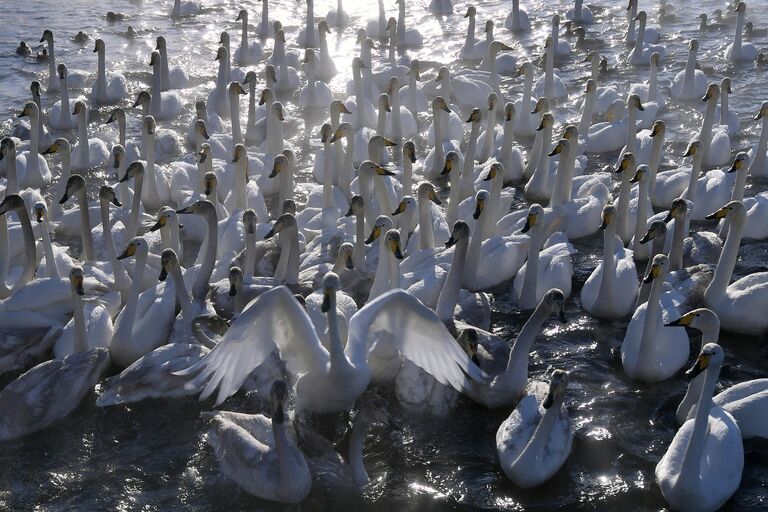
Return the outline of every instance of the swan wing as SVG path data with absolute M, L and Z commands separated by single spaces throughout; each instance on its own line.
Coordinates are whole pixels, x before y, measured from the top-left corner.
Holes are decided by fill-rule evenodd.
M 301 374 L 326 366 L 329 358 L 328 352 L 321 344 L 309 316 L 286 287 L 280 286 L 265 292 L 248 304 L 233 323 L 218 345 L 198 363 L 176 374 L 195 376 L 187 386 L 198 387 L 208 380 L 200 399 L 206 399 L 218 387 L 216 403 L 220 404 L 239 389 L 250 372 L 264 362 L 276 347 L 292 375 Z
M 390 290 L 367 304 L 352 317 L 349 324 L 349 338 L 347 343 L 346 352 L 351 362 L 357 366 L 366 364 L 371 341 L 377 338 L 381 342 L 394 343 L 401 353 L 444 385 L 450 385 L 459 391 L 463 391 L 467 385 L 466 375 L 478 382 L 484 379 L 485 375 L 470 359 L 439 320 L 435 313 L 414 297 L 403 290 Z M 386 332 L 391 336 L 379 336 Z

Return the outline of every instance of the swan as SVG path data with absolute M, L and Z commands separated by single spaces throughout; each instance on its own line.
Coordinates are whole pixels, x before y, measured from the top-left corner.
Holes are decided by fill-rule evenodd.
M 336 9 L 330 9 L 326 15 L 325 19 L 329 25 L 340 28 L 344 27 L 350 23 L 350 18 L 349 14 L 345 11 L 342 4 L 342 0 L 337 0 L 337 5 Z
M 40 116 L 38 126 L 38 140 L 40 145 L 50 145 L 52 138 L 46 126 L 47 120 L 42 108 L 41 95 L 41 86 L 39 81 L 33 80 L 30 84 L 30 89 L 32 101 L 37 107 Z M 13 128 L 11 132 L 11 137 L 17 137 L 21 140 L 31 140 L 31 118 L 30 121 L 20 120 Z
M 673 297 L 668 294 L 662 294 L 670 259 L 662 253 L 654 257 L 648 273 L 643 280 L 644 284 L 651 283 L 649 299 L 636 309 L 630 321 L 621 346 L 621 358 L 625 373 L 632 379 L 647 382 L 657 382 L 670 378 L 682 368 L 688 360 L 689 350 L 689 341 L 684 329 L 663 328 L 664 324 L 679 316 Z
M 551 31 L 550 31 L 552 43 L 552 48 L 554 48 L 554 53 L 553 55 L 555 60 L 559 60 L 570 57 L 571 53 L 571 48 L 567 41 L 559 41 L 560 15 L 554 14 L 551 20 Z
M 306 22 L 304 27 L 298 32 L 297 41 L 300 47 L 307 48 L 317 48 L 319 45 L 319 41 L 318 34 L 315 28 L 314 13 L 314 0 L 306 0 L 307 9 L 306 10 Z
M 644 66 L 649 64 L 650 60 L 650 56 L 654 53 L 658 53 L 662 59 L 665 55 L 665 49 L 663 45 L 648 44 L 646 41 L 646 28 L 647 16 L 645 11 L 640 11 L 632 21 L 639 21 L 639 26 L 636 40 L 633 49 L 628 56 L 628 63 L 637 66 Z
M 236 21 L 242 21 L 241 45 L 234 51 L 234 60 L 242 67 L 250 65 L 257 64 L 261 58 L 262 54 L 262 46 L 257 42 L 248 43 L 248 13 L 246 9 L 241 9 L 238 14 Z
M 233 81 L 241 82 L 244 80 L 246 72 L 241 67 L 233 66 L 233 62 L 228 59 L 224 62 L 225 83 L 229 83 Z M 225 48 L 229 57 L 235 57 L 231 49 L 231 41 L 229 33 L 226 31 L 222 31 L 220 35 L 219 43 L 221 47 Z
M 306 49 L 303 62 L 305 73 L 307 77 L 307 84 L 301 91 L 299 95 L 299 107 L 307 109 L 325 109 L 333 100 L 333 96 L 328 85 L 321 81 L 315 80 L 317 63 L 315 54 L 312 49 Z
M 105 142 L 99 138 L 93 137 L 89 137 L 87 126 L 88 122 L 87 115 L 87 108 L 82 101 L 77 101 L 74 108 L 73 115 L 77 116 L 78 132 L 78 141 L 72 150 L 72 168 L 78 170 L 83 170 L 100 166 L 109 158 L 110 152 Z
M 520 98 L 514 100 L 515 110 L 519 113 L 515 120 L 514 131 L 516 135 L 524 137 L 530 137 L 537 134 L 537 128 L 540 123 L 540 112 L 544 114 L 538 108 L 538 99 L 532 96 L 533 80 L 533 65 L 529 62 L 525 62 L 521 65 L 516 77 L 524 76 L 523 83 L 523 91 Z
M 512 9 L 506 17 L 503 25 L 511 32 L 516 33 L 531 32 L 531 23 L 528 15 L 525 10 L 521 10 L 519 4 L 520 0 L 512 0 Z
M 175 316 L 175 299 L 173 286 L 167 283 L 141 292 L 141 283 L 145 270 L 148 253 L 148 244 L 143 237 L 135 237 L 116 259 L 121 260 L 131 257 L 136 258 L 136 268 L 132 286 L 125 306 L 115 319 L 114 332 L 109 351 L 114 364 L 120 367 L 127 367 L 143 356 L 168 341 Z
M 768 301 L 768 272 L 757 272 L 740 279 L 729 285 L 738 255 L 739 246 L 743 235 L 746 217 L 746 209 L 741 201 L 732 201 L 706 217 L 708 220 L 727 219 L 730 224 L 727 237 L 717 265 L 714 278 L 707 288 L 704 295 L 704 305 L 715 312 L 720 319 L 722 327 L 728 331 L 745 334 L 758 335 L 768 332 L 768 319 L 751 313 Z
M 161 80 L 162 90 L 165 91 L 172 89 L 186 89 L 189 85 L 189 79 L 186 72 L 180 67 L 169 68 L 169 64 L 166 40 L 164 36 L 158 36 L 156 40 L 156 50 L 160 53 L 161 69 Z
M 713 400 L 713 405 L 721 407 L 733 416 L 737 423 L 743 439 L 764 438 L 768 437 L 768 425 L 762 412 L 768 399 L 768 379 L 762 378 L 738 383 L 716 395 Z M 720 324 L 719 319 L 714 312 L 706 308 L 700 308 L 689 312 L 666 325 L 672 327 L 679 326 L 690 327 L 702 332 L 701 348 L 710 343 L 717 343 L 719 336 Z M 683 424 L 696 415 L 696 403 L 705 379 L 704 375 L 700 374 L 690 381 L 685 396 L 678 406 L 676 416 L 679 424 Z
M 744 193 L 746 184 L 747 176 L 750 171 L 750 162 L 749 155 L 744 152 L 740 152 L 736 157 L 728 173 L 736 173 L 736 180 L 733 186 L 730 199 L 731 201 L 738 200 L 743 202 L 747 211 L 746 216 L 746 223 L 743 235 L 745 239 L 754 240 L 762 240 L 768 237 L 765 220 L 768 213 L 768 194 L 762 192 L 751 197 L 744 198 Z M 724 239 L 728 231 L 728 221 L 721 222 L 719 234 L 720 238 Z
M 635 23 L 638 12 L 638 0 L 629 0 L 627 8 L 627 19 L 628 23 L 627 32 L 625 38 L 625 43 L 628 45 L 635 45 L 640 30 L 636 30 Z M 648 43 L 657 43 L 660 37 L 659 30 L 653 27 L 645 27 L 644 36 L 644 41 Z
M 457 152 L 460 150 L 458 141 L 449 138 L 449 133 L 443 133 L 446 124 L 441 120 L 452 113 L 446 101 L 442 96 L 437 96 L 432 101 L 433 124 L 434 130 L 434 146 L 428 153 L 424 160 L 423 172 L 426 179 L 435 179 L 440 176 L 445 167 L 447 154 L 452 151 Z
M 704 144 L 700 141 L 695 140 L 689 144 L 685 157 L 693 157 L 689 175 L 689 183 L 681 197 L 693 203 L 694 207 L 690 214 L 691 220 L 704 220 L 707 215 L 728 201 L 731 194 L 731 190 L 734 180 L 729 174 L 718 169 L 714 169 L 706 173 L 703 177 L 699 178 L 700 170 L 703 163 Z
M 126 78 L 121 74 L 113 74 L 107 83 L 106 70 L 106 64 L 105 45 L 103 39 L 96 39 L 95 44 L 94 53 L 98 53 L 98 60 L 97 77 L 91 93 L 92 97 L 96 103 L 100 105 L 119 102 L 128 95 L 127 84 Z
M 749 150 L 749 155 L 751 162 L 749 169 L 749 173 L 755 176 L 762 177 L 768 175 L 768 101 L 762 103 L 758 112 L 753 118 L 754 121 L 762 121 L 760 131 L 760 137 L 757 145 Z
M 595 85 L 595 97 L 592 112 L 588 111 L 586 104 L 586 98 L 582 108 L 582 119 L 588 114 L 588 120 L 591 124 L 593 112 L 599 113 L 607 112 L 608 108 L 617 100 L 621 98 L 616 86 L 608 86 L 596 87 L 599 80 L 601 57 L 598 51 L 591 51 L 584 60 L 584 62 L 590 62 L 591 66 L 591 80 L 593 80 Z M 587 133 L 588 127 L 580 127 L 580 133 Z M 587 89 L 587 99 L 589 96 L 589 89 Z M 632 87 L 637 84 L 633 84 Z
M 400 48 L 422 48 L 423 38 L 418 29 L 406 29 L 406 5 L 405 0 L 396 0 L 398 7 L 397 30 L 397 43 Z
M 566 11 L 565 18 L 577 24 L 587 25 L 592 24 L 594 20 L 592 10 L 588 7 L 583 5 L 583 0 L 575 0 L 574 6 Z
M 49 69 L 49 73 L 48 92 L 54 92 L 65 89 L 70 86 L 73 89 L 84 89 L 86 81 L 90 78 L 90 73 L 78 70 L 67 70 L 65 77 L 67 79 L 66 83 L 62 83 L 61 68 L 62 64 L 57 66 L 56 62 L 54 46 L 54 38 L 51 30 L 45 29 L 39 43 L 47 43 L 47 57 Z
M 206 442 L 213 448 L 223 474 L 234 481 L 248 493 L 266 500 L 287 503 L 299 503 L 306 498 L 312 488 L 312 476 L 305 457 L 287 430 L 285 407 L 288 398 L 288 387 L 283 380 L 273 382 L 270 395 L 271 418 L 261 415 L 249 415 L 224 411 L 203 414 L 211 419 L 211 428 L 205 435 Z
M 344 351 L 338 332 L 335 295 L 341 285 L 338 276 L 329 272 L 324 279 L 325 309 L 329 312 L 330 352 L 323 347 L 306 312 L 297 302 L 289 290 L 281 285 L 260 295 L 243 310 L 214 350 L 199 363 L 184 371 L 185 375 L 195 375 L 191 383 L 209 381 L 200 398 L 205 399 L 219 386 L 217 404 L 236 391 L 253 368 L 258 367 L 277 345 L 291 373 L 299 375 L 296 384 L 296 414 L 306 411 L 331 412 L 349 409 L 360 394 L 366 389 L 371 378 L 371 370 L 367 362 L 370 340 L 378 339 L 379 345 L 385 341 L 396 344 L 397 350 L 444 384 L 450 384 L 459 390 L 466 388 L 466 375 L 475 380 L 482 378 L 482 373 L 469 359 L 434 313 L 404 290 L 392 290 L 367 303 L 349 321 L 349 338 Z M 271 317 L 272 322 L 265 324 L 256 320 Z M 429 355 L 425 358 L 425 348 Z
M 670 94 L 672 98 L 685 101 L 691 101 L 701 97 L 706 94 L 708 81 L 704 73 L 700 69 L 696 69 L 696 57 L 699 46 L 697 39 L 692 39 L 689 43 L 688 59 L 684 70 L 676 74 L 670 86 Z
M 634 94 L 638 95 L 645 106 L 649 106 L 654 103 L 657 107 L 653 113 L 655 118 L 655 113 L 662 109 L 666 106 L 666 101 L 663 94 L 658 89 L 658 73 L 661 62 L 661 56 L 658 52 L 654 52 L 650 55 L 649 62 L 649 81 L 642 83 L 630 84 L 630 94 Z
M 117 123 L 118 131 L 118 142 L 117 146 L 113 146 L 112 151 L 113 157 L 116 152 L 115 148 L 118 146 L 122 148 L 122 156 L 126 157 L 129 162 L 141 159 L 141 152 L 138 144 L 137 144 L 132 141 L 127 141 L 126 137 L 127 129 L 126 116 L 125 112 L 122 108 L 117 107 L 110 113 L 110 117 L 107 119 L 106 124 Z
M 635 146 L 636 136 L 638 126 L 637 121 L 637 114 L 645 109 L 638 95 L 634 94 L 630 94 L 626 99 L 627 116 L 617 120 L 610 119 L 605 122 L 592 125 L 588 130 L 586 152 L 602 153 L 619 151 L 626 142 L 627 150 Z
M 726 165 L 730 160 L 730 139 L 727 132 L 727 126 L 719 126 L 715 127 L 715 113 L 720 93 L 720 89 L 717 84 L 713 83 L 708 86 L 705 94 L 701 100 L 707 104 L 700 132 L 698 138 L 703 144 L 703 165 L 710 166 L 719 166 Z
M 593 316 L 606 319 L 621 319 L 629 316 L 633 309 L 638 291 L 637 274 L 631 250 L 625 249 L 617 235 L 616 207 L 612 205 L 607 205 L 603 208 L 601 228 L 604 232 L 604 248 L 602 260 L 591 274 L 585 283 L 581 295 L 583 308 Z
M 542 484 L 550 478 L 562 467 L 571 451 L 573 432 L 567 410 L 563 406 L 569 379 L 568 373 L 561 370 L 554 370 L 550 378 L 549 389 L 545 398 L 527 394 L 518 404 L 516 408 L 500 426 L 496 434 L 496 445 L 502 469 L 508 478 L 521 488 L 531 488 Z M 577 0 L 577 6 L 582 2 Z
M 30 142 L 28 150 L 16 156 L 16 176 L 18 188 L 43 188 L 49 184 L 52 179 L 50 170 L 47 161 L 41 153 L 39 144 L 40 134 L 40 112 L 36 103 L 32 102 L 27 102 L 18 117 L 30 117 Z M 11 147 L 7 145 L 7 150 L 11 152 Z M 6 177 L 8 177 L 8 172 L 6 168 Z
M 68 75 L 68 69 L 63 63 L 58 66 L 58 76 L 61 84 L 60 91 L 60 100 L 55 103 L 51 108 L 48 116 L 51 128 L 55 130 L 69 130 L 77 127 L 77 123 L 72 116 L 72 110 L 74 106 L 74 100 L 70 100 L 69 96 Z
M 470 4 L 463 18 L 468 18 L 468 27 L 465 41 L 459 51 L 459 58 L 463 60 L 480 60 L 484 57 L 486 50 L 484 43 L 475 38 L 476 16 L 476 8 Z
M 428 8 L 429 12 L 437 16 L 446 16 L 452 14 L 453 10 L 452 0 L 430 0 Z
M 378 14 L 376 18 L 368 20 L 366 24 L 365 31 L 369 37 L 380 39 L 385 39 L 387 36 L 386 24 L 387 26 L 387 18 L 385 12 L 383 0 L 378 0 Z
M 157 119 L 170 119 L 179 115 L 183 109 L 183 106 L 179 95 L 174 91 L 169 91 L 163 92 L 162 83 L 162 73 L 160 53 L 156 50 L 152 52 L 149 66 L 153 68 L 152 75 L 152 86 L 150 104 L 150 113 Z
M 718 406 L 713 406 L 712 395 L 718 379 L 724 356 L 722 348 L 718 344 L 710 343 L 704 346 L 694 365 L 687 373 L 691 379 L 706 371 L 697 404 L 697 410 L 693 419 L 687 421 L 677 432 L 666 452 L 655 468 L 655 476 L 665 499 L 675 510 L 695 510 L 705 512 L 718 510 L 736 491 L 740 484 L 744 462 L 744 453 L 739 428 L 731 415 Z
M 562 79 L 558 75 L 554 73 L 554 51 L 552 51 L 552 38 L 548 37 L 545 44 L 545 74 L 537 79 L 533 87 L 533 93 L 538 97 L 546 97 L 550 100 L 558 100 L 567 99 L 567 89 L 565 84 Z
M 754 45 L 750 42 L 743 42 L 742 40 L 746 13 L 746 2 L 738 2 L 736 9 L 737 18 L 735 38 L 734 42 L 728 45 L 724 55 L 727 60 L 731 60 L 735 63 L 753 63 L 757 57 L 757 51 Z
M 262 6 L 262 10 L 261 19 L 259 23 L 256 27 L 256 34 L 263 40 L 269 37 L 273 37 L 275 32 L 274 25 L 270 23 L 269 16 L 269 0 L 261 0 Z
M 574 271 L 570 253 L 576 252 L 566 238 L 554 236 L 545 242 L 543 238 L 544 222 L 544 210 L 540 205 L 534 204 L 529 208 L 523 233 L 530 233 L 531 240 L 528 249 L 527 261 L 520 269 L 514 279 L 513 288 L 519 307 L 526 310 L 533 309 L 550 289 L 559 289 L 564 298 L 569 298 L 571 291 L 571 283 Z
M 190 0 L 174 0 L 174 4 L 171 11 L 170 16 L 173 19 L 177 19 L 181 17 L 187 17 L 194 16 L 200 13 L 202 9 L 200 3 Z
M 727 129 L 728 136 L 736 137 L 741 129 L 741 125 L 737 113 L 729 109 L 729 95 L 732 94 L 731 79 L 725 76 L 721 81 L 720 88 L 720 104 L 716 110 L 715 116 L 718 118 L 721 129 Z
M 319 79 L 325 82 L 329 82 L 338 72 L 335 64 L 331 56 L 328 48 L 327 35 L 331 33 L 327 21 L 324 20 L 318 23 L 319 39 L 320 39 L 319 50 L 319 57 L 320 65 L 316 72 Z
M 699 26 L 699 30 L 703 32 L 710 31 L 720 31 L 726 29 L 728 25 L 721 23 L 708 23 L 708 18 L 707 14 L 702 13 L 696 18 L 701 20 Z
M 375 109 L 373 105 L 366 95 L 362 75 L 362 69 L 367 68 L 360 57 L 355 57 L 352 62 L 352 69 L 354 93 L 354 99 L 350 97 L 345 102 L 345 106 L 352 114 L 345 114 L 344 121 L 350 123 L 356 130 L 360 130 L 365 127 L 370 128 L 375 128 L 377 118 Z

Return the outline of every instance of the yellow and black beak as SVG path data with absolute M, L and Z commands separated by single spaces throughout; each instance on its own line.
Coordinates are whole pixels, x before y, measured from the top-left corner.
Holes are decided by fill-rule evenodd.
M 326 313 L 330 310 L 330 297 L 331 291 L 328 287 L 324 289 L 322 304 L 321 302 L 321 312 Z
M 396 210 L 392 213 L 392 216 L 395 216 L 405 212 L 406 210 L 406 205 L 405 201 L 401 201 L 398 206 Z
M 485 201 L 481 199 L 476 202 L 476 207 L 473 214 L 473 217 L 476 221 L 480 217 L 484 209 L 484 207 Z
M 168 272 L 164 264 L 161 268 L 160 274 L 159 275 L 158 280 L 162 282 L 166 281 L 168 274 Z
M 525 224 L 521 230 L 521 233 L 526 233 L 535 225 L 536 221 L 537 215 L 533 214 L 528 214 L 530 215 L 527 215 Z
M 697 150 L 696 151 L 696 147 L 694 144 L 690 144 L 687 149 L 685 154 L 682 156 L 687 157 L 689 157 L 695 154 Z
M 711 356 L 708 354 L 700 354 L 696 360 L 694 364 L 690 369 L 686 371 L 685 375 L 691 379 L 695 378 L 697 376 L 708 368 Z
M 53 154 L 57 152 L 59 148 L 59 144 L 58 143 L 54 143 L 42 152 L 43 155 Z M 1 157 L 1 152 L 0 155 Z
M 442 202 L 437 196 L 437 195 L 434 190 L 430 190 L 428 197 L 432 202 L 439 206 L 440 204 L 441 206 Z
M 153 232 L 165 226 L 167 221 L 165 216 L 160 216 L 154 225 L 152 225 L 149 229 L 150 232 Z
M 381 176 L 395 176 L 395 173 L 391 171 L 380 166 L 375 166 L 375 173 Z M 389 145 L 387 144 L 386 143 L 386 138 L 385 140 L 385 145 Z
M 718 210 L 710 214 L 705 217 L 706 220 L 711 220 L 722 219 L 726 217 L 728 212 L 728 208 L 727 207 L 723 207 Z
M 77 275 L 72 278 L 75 287 L 75 291 L 77 295 L 83 296 L 84 294 L 84 277 L 81 275 Z
M 35 208 L 35 212 L 36 222 L 37 222 L 39 223 L 43 221 L 44 217 L 44 209 L 42 208 Z
M 653 264 L 650 269 L 647 275 L 644 278 L 642 282 L 646 284 L 649 283 L 659 276 L 661 272 L 661 268 L 659 265 Z
M 116 258 L 119 260 L 126 259 L 126 258 L 134 256 L 136 253 L 136 247 L 135 243 L 131 242 L 122 253 Z
M 440 173 L 441 176 L 445 176 L 449 174 L 452 170 L 453 165 L 452 160 L 446 160 L 443 168 L 441 172 Z
M 607 213 L 603 213 L 601 223 L 599 227 L 600 230 L 604 230 L 607 228 L 610 223 L 612 219 L 612 215 Z
M 495 166 L 491 166 L 488 171 L 486 175 L 483 179 L 483 181 L 489 181 L 493 180 L 496 176 L 497 171 L 496 170 Z
M 643 171 L 638 170 L 631 179 L 629 182 L 633 184 L 638 183 L 642 180 L 643 175 Z
M 665 324 L 665 326 L 671 327 L 678 326 L 689 326 L 692 322 L 696 315 L 692 313 L 688 313 L 675 320 Z
M 743 167 L 743 161 L 737 158 L 727 172 L 729 173 L 733 173 L 739 170 Z
M 396 239 L 392 241 L 392 249 L 394 256 L 398 259 L 402 260 L 404 257 L 401 251 L 400 243 L 400 239 Z
M 761 108 L 761 110 L 752 118 L 755 120 L 759 120 L 763 119 L 764 115 L 763 110 L 765 110 Z
M 354 269 L 354 261 L 353 256 L 351 252 L 348 252 L 345 256 L 345 267 L 350 270 Z
M 379 226 L 375 226 L 372 230 L 369 236 L 365 241 L 365 244 L 370 244 L 380 237 L 381 233 L 381 227 Z
M 655 238 L 655 231 L 651 229 L 649 229 L 639 241 L 641 244 L 645 244 Z

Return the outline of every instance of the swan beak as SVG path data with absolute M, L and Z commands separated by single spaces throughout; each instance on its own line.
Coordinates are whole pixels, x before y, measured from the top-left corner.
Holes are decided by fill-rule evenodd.
M 537 216 L 533 214 L 529 214 L 526 218 L 525 226 L 521 229 L 521 233 L 526 233 L 535 225 Z
M 442 202 L 437 196 L 437 195 L 434 190 L 430 190 L 428 197 L 432 202 L 439 206 L 440 204 L 441 206 Z
M 155 224 L 150 227 L 148 231 L 152 232 L 156 231 L 166 225 L 166 217 L 164 216 L 160 216 L 162 217 L 159 217 Z
M 641 171 L 637 171 L 630 181 L 631 184 L 639 183 L 641 181 L 643 174 L 643 172 Z
M 671 208 L 668 213 L 664 220 L 665 223 L 667 223 L 671 221 L 675 216 L 674 215 L 674 208 Z
M 37 208 L 36 206 L 35 211 L 36 222 L 40 223 L 43 221 L 44 217 L 44 209 L 42 208 Z
M 210 138 L 209 133 L 208 135 L 207 129 L 205 125 L 203 125 L 201 126 L 201 130 L 200 132 L 204 139 L 209 140 Z
M 393 172 L 380 166 L 376 166 L 375 168 L 376 174 L 380 175 L 381 176 L 393 176 L 397 175 Z M 386 144 L 386 139 L 385 141 L 385 146 Z
M 661 272 L 661 267 L 658 265 L 652 265 L 651 268 L 646 276 L 644 277 L 643 282 L 645 284 L 652 282 L 655 278 L 659 276 Z
M 718 209 L 717 211 L 710 214 L 705 217 L 706 220 L 711 220 L 722 219 L 726 217 L 727 215 L 728 209 L 725 207 Z
M 483 179 L 485 182 L 493 180 L 496 176 L 496 171 L 494 166 L 492 166 L 489 170 L 485 177 Z
M 378 239 L 381 233 L 381 227 L 379 226 L 375 226 L 372 231 L 368 238 L 365 240 L 365 244 L 369 245 L 375 241 L 377 239 Z
M 384 141 L 384 145 L 387 147 L 392 147 L 397 146 L 397 143 L 388 139 L 385 138 Z
M 645 109 L 641 102 L 638 101 L 636 107 L 639 111 L 645 111 Z
M 84 279 L 82 275 L 77 275 L 72 277 L 72 281 L 74 285 L 76 294 L 82 296 L 84 295 L 84 288 L 83 283 Z
M 549 156 L 554 156 L 560 154 L 562 151 L 562 147 L 559 143 L 548 155 Z M 621 171 L 616 171 L 619 172 Z
M 598 229 L 603 230 L 607 228 L 611 221 L 612 215 L 610 214 L 604 214 L 600 225 Z
M 230 284 L 230 289 L 229 287 L 228 295 L 231 297 L 233 297 L 237 295 L 237 290 L 234 282 Z
M 162 282 L 166 281 L 168 274 L 167 270 L 166 269 L 164 265 L 161 269 L 158 279 L 158 280 Z
M 639 239 L 640 244 L 645 244 L 655 238 L 655 231 L 650 229 L 649 229 L 640 240 Z
M 354 263 L 352 255 L 353 254 L 348 252 L 345 256 L 345 267 L 350 270 L 354 269 Z
M 60 200 L 59 199 L 59 204 L 63 205 L 64 204 L 65 204 L 69 197 L 68 192 L 65 191 L 65 192 Z
M 203 163 L 206 161 L 207 156 L 206 152 L 202 151 L 198 153 L 199 160 L 198 158 L 198 163 L 202 164 Z
M 137 98 L 132 106 L 132 108 L 134 108 L 138 107 L 141 103 L 139 98 Z
M 340 103 L 339 112 L 345 114 L 352 114 L 352 112 L 348 109 L 344 103 Z
M 268 177 L 270 178 L 274 178 L 278 175 L 281 170 L 281 166 L 279 163 L 275 163 L 271 172 Z
M 353 206 L 352 208 L 351 204 L 348 210 L 345 215 L 345 217 L 349 217 L 353 215 L 354 215 Z
M 548 392 L 543 402 L 542 403 L 542 407 L 545 409 L 549 409 L 554 403 L 554 398 L 555 386 L 550 385 L 549 391 Z
M 406 205 L 404 201 L 401 201 L 397 208 L 392 214 L 392 216 L 396 216 L 397 215 L 405 212 L 406 210 Z
M 447 175 L 451 172 L 452 168 L 452 160 L 446 160 L 444 167 L 440 173 L 441 176 L 445 176 Z
M 651 132 L 651 137 L 654 137 L 658 135 L 659 133 L 658 123 L 657 125 L 655 122 Z
M 694 314 L 689 313 L 675 320 L 665 324 L 665 326 L 669 327 L 684 326 L 689 326 L 692 322 L 695 316 Z
M 707 354 L 700 354 L 694 364 L 690 369 L 686 371 L 685 375 L 691 379 L 694 378 L 707 369 L 711 357 Z
M 763 113 L 763 109 L 761 109 L 754 117 L 753 119 L 755 120 L 759 120 L 763 119 L 764 115 Z
M 536 130 L 539 131 L 540 131 L 544 130 L 545 126 L 544 127 L 544 122 L 542 121 L 539 126 L 538 126 Z M 531 114 L 535 114 L 537 112 L 535 111 L 533 112 L 531 112 Z
M 134 243 L 130 243 L 123 252 L 123 253 L 118 256 L 117 258 L 118 260 L 122 260 L 135 255 L 136 251 L 136 247 Z
M 330 309 L 330 292 L 328 288 L 324 289 L 323 298 L 321 305 L 321 312 L 323 313 L 327 313 Z
M 122 205 L 115 195 L 114 197 L 114 195 L 110 198 L 110 202 L 116 206 L 118 207 L 122 207 Z
M 58 145 L 54 143 L 43 151 L 42 154 L 47 155 L 56 153 L 58 150 Z M 2 160 L 2 152 L 0 152 L 0 160 Z
M 279 230 L 276 230 L 277 222 L 269 231 L 264 237 L 265 240 L 272 238 L 275 234 L 277 234 Z
M 394 240 L 392 244 L 393 246 L 393 253 L 396 258 L 402 260 L 404 257 L 401 251 L 400 243 L 399 240 Z
M 190 214 L 194 213 L 191 209 L 190 205 L 186 207 L 175 211 L 178 214 Z
M 729 173 L 733 173 L 741 169 L 743 165 L 742 160 L 738 159 L 734 161 L 734 162 L 727 172 Z
M 633 21 L 637 21 L 641 19 L 639 18 L 641 18 L 639 14 L 637 15 L 633 18 Z
M 455 238 L 452 233 L 450 237 L 445 243 L 445 247 L 448 248 L 449 248 L 455 245 L 457 242 L 456 238 Z
M 689 157 L 695 154 L 696 153 L 696 149 L 695 145 L 691 144 L 690 144 L 687 149 L 686 153 L 682 156 L 687 157 Z
M 475 210 L 473 214 L 473 217 L 476 221 L 480 217 L 484 208 L 484 200 L 479 200 L 477 202 Z

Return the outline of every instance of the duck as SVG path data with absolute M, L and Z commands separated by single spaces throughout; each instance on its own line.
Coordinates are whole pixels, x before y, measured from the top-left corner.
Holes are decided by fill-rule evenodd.
M 765 284 L 768 280 L 768 272 L 755 272 L 729 285 L 737 259 L 739 247 L 743 235 L 746 218 L 746 209 L 741 201 L 732 201 L 706 217 L 706 220 L 727 219 L 729 223 L 728 234 L 717 264 L 715 275 L 704 294 L 704 305 L 715 312 L 720 319 L 721 325 L 726 330 L 741 334 L 760 335 L 768 331 L 768 321 L 751 313 L 768 299 Z
M 742 41 L 746 14 L 746 2 L 738 2 L 736 9 L 737 18 L 735 38 L 733 42 L 727 46 L 724 55 L 726 59 L 736 63 L 754 63 L 757 57 L 757 48 L 750 42 Z
M 72 150 L 72 168 L 78 170 L 83 170 L 88 169 L 102 165 L 110 157 L 110 152 L 105 142 L 97 137 L 89 137 L 87 128 L 88 120 L 88 115 L 87 108 L 84 102 L 78 100 L 75 104 L 74 108 L 73 115 L 77 116 L 78 132 L 78 141 Z
M 617 225 L 616 207 L 609 204 L 603 208 L 600 228 L 604 233 L 604 250 L 602 260 L 588 278 L 583 287 L 581 296 L 583 308 L 591 315 L 598 318 L 611 319 L 624 319 L 632 313 L 638 292 L 637 273 L 631 250 L 626 249 L 616 235 Z
M 684 101 L 692 101 L 705 95 L 707 90 L 708 82 L 702 70 L 696 68 L 697 63 L 696 58 L 699 47 L 698 40 L 692 39 L 689 43 L 688 59 L 684 70 L 676 74 L 670 86 L 670 94 L 672 98 Z
M 563 465 L 570 454 L 573 440 L 573 431 L 564 402 L 569 379 L 568 372 L 557 369 L 552 372 L 546 396 L 540 397 L 528 393 L 517 405 L 515 409 L 502 423 L 496 433 L 496 446 L 502 468 L 506 476 L 517 486 L 524 489 L 536 487 L 550 479 Z M 577 0 L 577 6 L 582 2 Z
M 712 31 L 721 31 L 726 29 L 728 25 L 721 23 L 708 23 L 708 18 L 707 14 L 703 13 L 696 18 L 701 20 L 699 26 L 699 30 L 703 32 Z
M 685 374 L 691 379 L 703 372 L 705 376 L 697 402 L 697 411 L 693 418 L 685 422 L 675 435 L 667 450 L 655 468 L 655 477 L 661 489 L 662 495 L 672 508 L 680 510 L 697 510 L 705 512 L 718 510 L 736 491 L 740 485 L 744 463 L 744 451 L 739 428 L 732 416 L 722 408 L 713 404 L 712 397 L 724 358 L 723 348 L 714 343 L 708 343 L 703 348 L 692 368 Z

